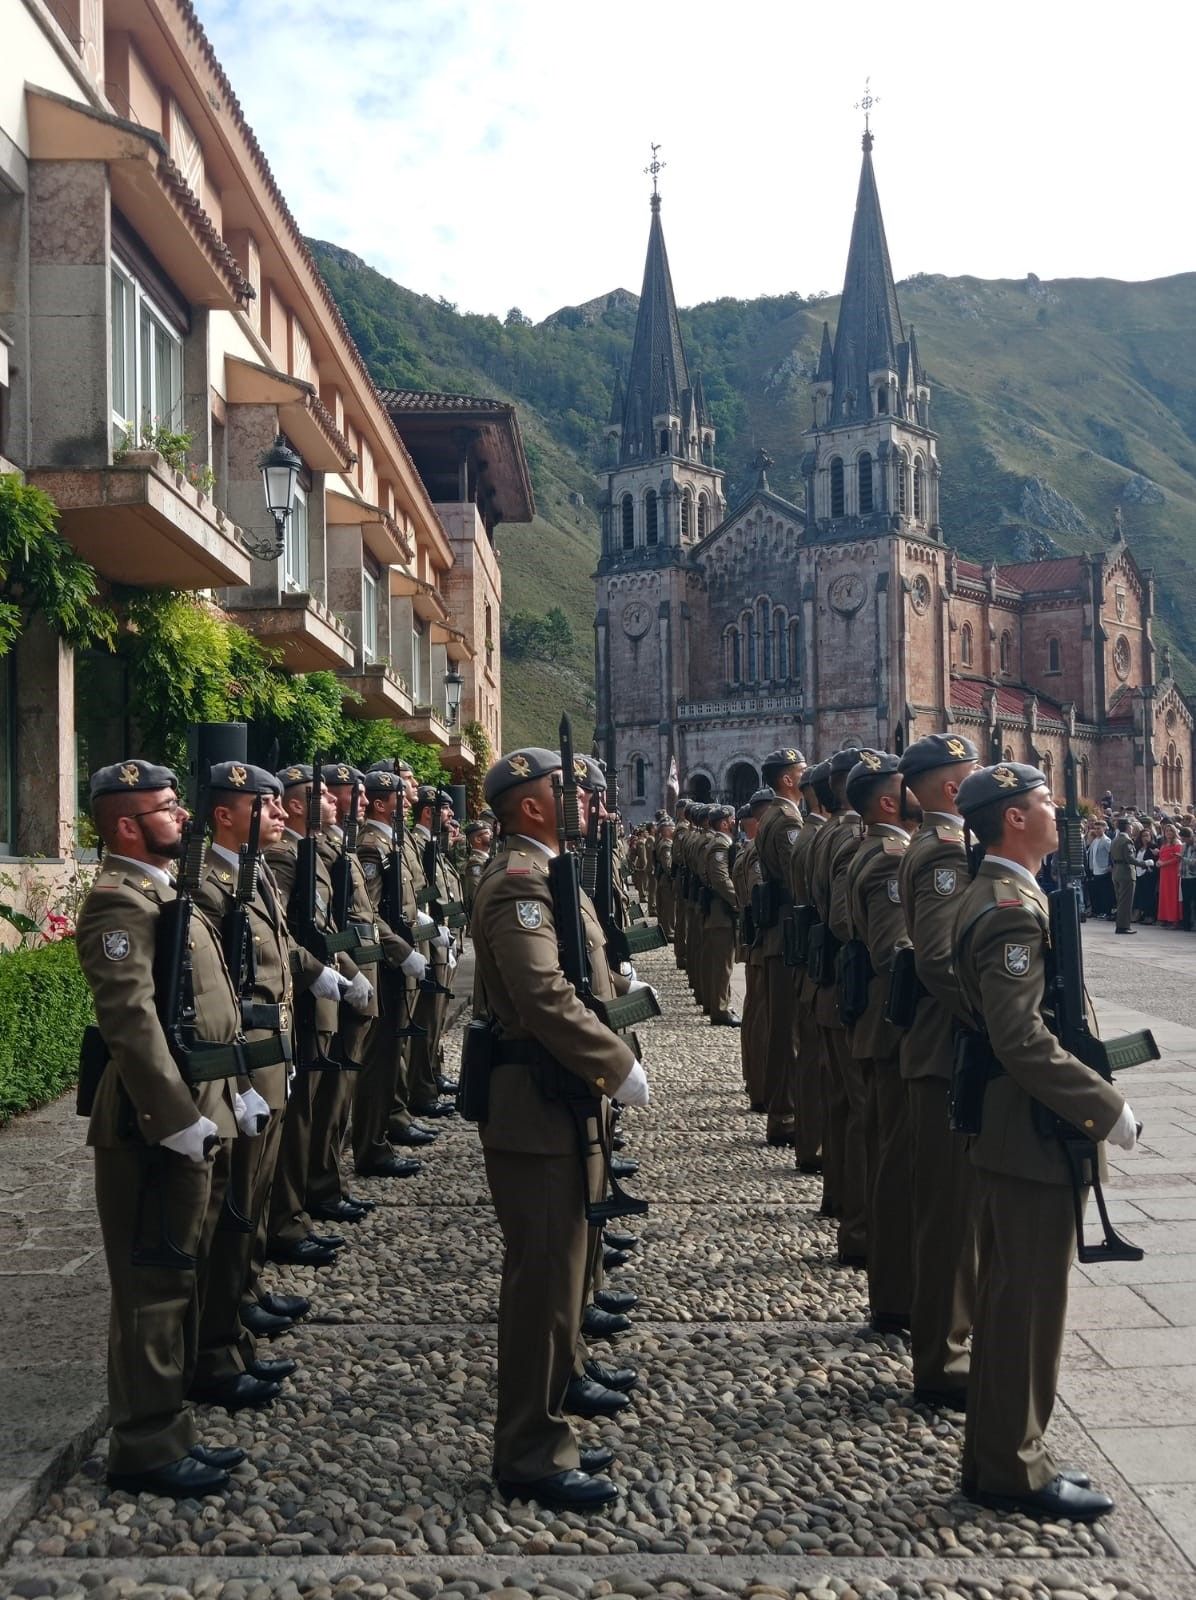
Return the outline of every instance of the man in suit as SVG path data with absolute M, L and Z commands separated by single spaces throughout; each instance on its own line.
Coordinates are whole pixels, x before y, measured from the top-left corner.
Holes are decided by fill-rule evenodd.
M 574 1372 L 592 1241 L 586 1215 L 587 1185 L 594 1194 L 600 1161 L 583 1159 L 578 1132 L 560 1090 L 573 1077 L 599 1101 L 617 1095 L 622 1105 L 647 1105 L 648 1081 L 631 1048 L 584 1005 L 561 971 L 548 869 L 558 850 L 552 775 L 560 771 L 559 752 L 530 747 L 507 754 L 486 774 L 485 797 L 498 814 L 507 848 L 484 874 L 474 903 L 475 1017 L 488 1019 L 495 1038 L 487 1114 L 480 1127 L 487 1177 L 505 1247 L 498 1321 L 498 1389 L 494 1466 L 501 1493 L 582 1512 L 611 1502 L 618 1490 L 601 1472 L 614 1452 L 581 1452 L 563 1409 Z M 594 995 L 610 1000 L 620 987 L 607 965 L 604 932 L 587 897 L 581 898 Z
M 1135 852 L 1130 830 L 1130 818 L 1123 816 L 1117 820 L 1116 830 L 1109 852 L 1109 861 L 1116 908 L 1116 920 L 1115 933 L 1120 934 L 1132 934 L 1137 932 L 1131 925 L 1135 884 Z
M 962 1491 L 981 1504 L 1088 1522 L 1113 1509 L 1111 1498 L 1092 1490 L 1086 1475 L 1059 1469 L 1044 1439 L 1054 1402 L 1064 1332 L 1069 1272 L 1076 1244 L 1070 1171 L 1059 1139 L 1039 1131 L 1034 1116 L 1035 1101 L 1093 1139 L 1132 1151 L 1137 1139 L 1133 1113 L 1116 1087 L 1062 1048 L 1043 1018 L 1049 927 L 1048 906 L 1035 875 L 1058 839 L 1055 810 L 1045 774 L 1031 766 L 1010 762 L 976 771 L 961 784 L 957 807 L 985 853 L 975 878 L 958 900 L 954 939 L 961 1015 L 967 1026 L 985 1035 L 998 1069 L 984 1092 L 981 1129 L 970 1144 L 976 1191 L 979 1293 L 976 1306 L 962 1469 Z
M 154 968 L 162 912 L 177 898 L 168 868 L 178 857 L 188 812 L 178 803 L 175 773 L 145 761 L 130 759 L 96 771 L 90 781 L 91 810 L 106 854 L 79 916 L 76 943 L 108 1058 L 92 1102 L 87 1141 L 94 1151 L 96 1199 L 111 1287 L 108 1359 L 108 1398 L 112 1432 L 108 1461 L 108 1483 L 126 1491 L 186 1498 L 217 1492 L 246 1452 L 202 1447 L 186 1399 L 196 1362 L 200 1288 L 196 1268 L 210 1247 L 228 1177 L 229 1153 L 241 1116 L 249 1127 L 257 1105 L 237 1094 L 239 1007 L 216 932 L 200 911 L 192 911 L 189 941 L 196 1034 L 205 1044 L 227 1047 L 227 1062 L 209 1059 L 205 1071 L 224 1065 L 223 1074 L 189 1083 L 167 1037 L 159 1011 L 163 996 Z

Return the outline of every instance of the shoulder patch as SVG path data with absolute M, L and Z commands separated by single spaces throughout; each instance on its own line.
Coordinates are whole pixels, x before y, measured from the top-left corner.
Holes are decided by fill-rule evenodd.
M 361 862 L 364 877 L 368 881 L 372 881 L 379 876 L 380 868 L 377 861 L 370 859 L 366 859 Z
M 538 928 L 542 925 L 543 917 L 543 909 L 539 901 L 526 901 L 522 900 L 516 902 L 516 910 L 519 923 L 524 929 L 533 930 Z
M 938 867 L 934 869 L 933 886 L 936 894 L 946 897 L 951 896 L 955 892 L 957 881 L 957 869 L 953 867 Z
M 801 832 L 800 828 L 791 828 L 787 830 L 787 838 L 790 845 L 795 844 Z
M 118 929 L 105 931 L 102 937 L 102 944 L 105 956 L 112 961 L 122 961 L 129 955 L 131 947 L 130 937 L 127 931 Z
M 1013 976 L 1024 976 L 1030 969 L 1030 946 L 1023 944 L 1005 944 L 1004 961 L 1005 969 Z

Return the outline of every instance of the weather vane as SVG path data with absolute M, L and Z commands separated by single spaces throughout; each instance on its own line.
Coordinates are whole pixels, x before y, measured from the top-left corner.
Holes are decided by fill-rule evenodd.
M 865 132 L 870 133 L 870 112 L 874 105 L 879 103 L 880 97 L 873 97 L 870 91 L 870 76 L 867 76 L 865 86 L 865 91 L 861 101 L 856 103 L 854 109 L 863 110 L 865 114 Z
M 651 143 L 652 159 L 649 165 L 643 169 L 645 175 L 651 175 L 653 182 L 653 194 L 656 195 L 658 191 L 658 173 L 668 164 L 658 160 L 658 152 L 661 147 L 658 143 Z

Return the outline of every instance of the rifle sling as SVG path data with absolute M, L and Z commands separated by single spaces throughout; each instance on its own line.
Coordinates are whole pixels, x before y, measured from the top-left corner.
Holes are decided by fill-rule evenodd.
M 290 1061 L 290 1035 L 276 1033 L 253 1042 L 239 1041 L 224 1045 L 210 1044 L 200 1041 L 176 1053 L 176 1059 L 185 1078 L 192 1084 L 235 1076 L 248 1076 L 251 1071 Z

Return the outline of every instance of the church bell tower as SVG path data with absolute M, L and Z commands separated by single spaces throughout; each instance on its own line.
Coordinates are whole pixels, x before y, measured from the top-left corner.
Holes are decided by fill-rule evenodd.
M 619 806 L 636 821 L 649 818 L 664 804 L 678 700 L 688 679 L 687 590 L 690 552 L 721 523 L 726 508 L 722 472 L 714 466 L 715 432 L 698 373 L 690 374 L 683 345 L 661 221 L 658 146 L 653 146 L 650 232 L 633 346 L 625 378 L 617 376 L 606 430 L 608 473 L 601 501 L 602 549 L 598 567 L 596 631 L 597 742 L 609 769 L 617 773 Z

